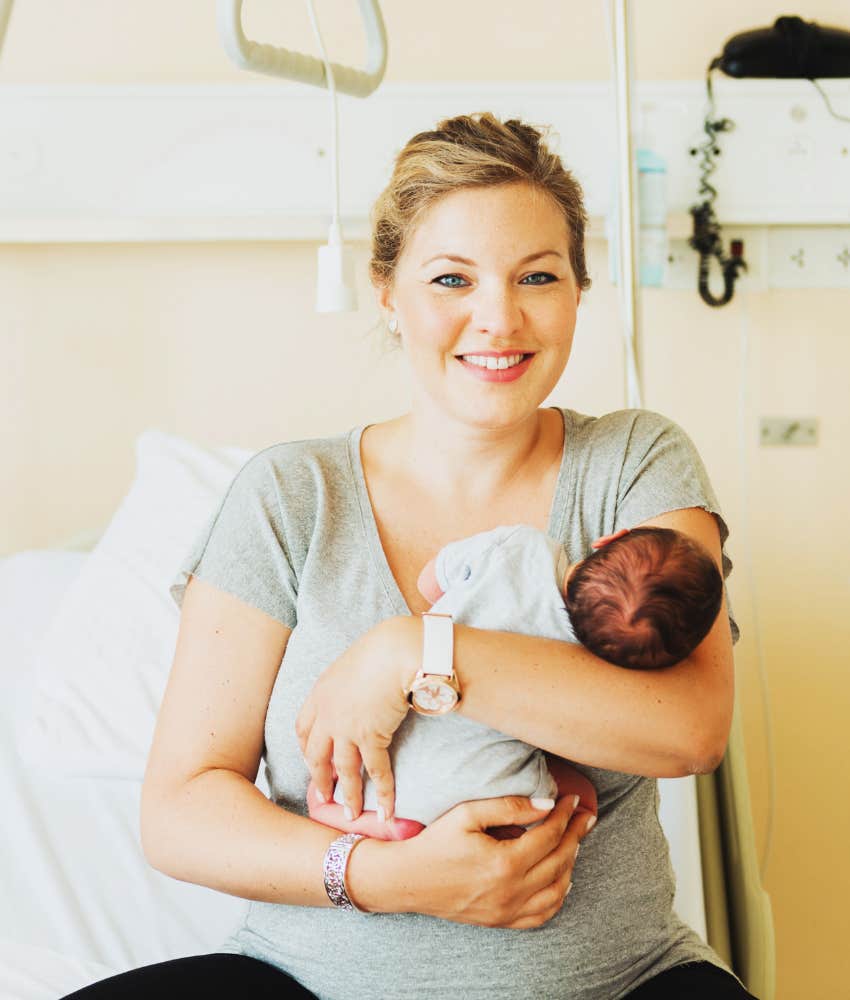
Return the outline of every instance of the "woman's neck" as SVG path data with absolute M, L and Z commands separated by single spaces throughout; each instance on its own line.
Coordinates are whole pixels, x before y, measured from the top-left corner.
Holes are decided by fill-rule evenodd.
M 554 462 L 560 463 L 563 446 L 563 427 L 560 415 L 556 410 L 539 409 L 520 425 L 502 428 L 478 428 L 424 416 L 415 410 L 375 428 L 374 446 L 381 450 L 380 463 L 392 462 L 394 470 L 418 485 L 424 494 L 439 497 L 443 502 L 455 499 L 464 505 L 489 503 L 530 481 L 537 483 Z

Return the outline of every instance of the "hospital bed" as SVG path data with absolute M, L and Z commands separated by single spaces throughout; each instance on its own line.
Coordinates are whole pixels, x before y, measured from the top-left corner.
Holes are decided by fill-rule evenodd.
M 205 449 L 170 435 L 150 430 L 137 439 L 135 479 L 106 529 L 46 549 L 22 551 L 0 560 L 0 804 L 0 1000 L 51 1000 L 85 984 L 138 965 L 216 949 L 242 917 L 245 901 L 160 875 L 144 861 L 139 840 L 138 808 L 144 762 L 176 635 L 178 614 L 167 593 L 167 584 L 190 543 L 248 453 L 235 449 Z M 660 781 L 659 817 L 669 840 L 677 880 L 676 911 L 728 961 L 760 1000 L 774 1000 L 774 930 L 768 898 L 761 888 L 756 860 L 740 718 L 736 712 L 725 760 L 713 775 Z M 267 791 L 261 772 L 257 784 Z

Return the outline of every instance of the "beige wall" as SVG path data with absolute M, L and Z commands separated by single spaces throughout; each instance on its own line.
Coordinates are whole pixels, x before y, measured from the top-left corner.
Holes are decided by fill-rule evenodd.
M 708 310 L 692 292 L 648 292 L 644 295 L 646 404 L 681 421 L 700 447 L 732 527 L 733 599 L 745 635 L 736 652 L 759 844 L 767 833 L 766 739 L 757 678 L 756 619 L 770 682 L 778 787 L 774 849 L 767 879 L 776 919 L 780 1000 L 828 1000 L 846 990 L 847 903 L 850 881 L 844 859 L 850 836 L 850 813 L 844 793 L 844 728 L 850 715 L 848 667 L 850 585 L 845 507 L 850 483 L 842 445 L 850 433 L 846 386 L 850 360 L 847 292 L 790 291 L 738 296 L 726 309 Z M 395 413 L 406 404 L 400 357 L 384 350 L 366 282 L 357 316 L 318 316 L 312 311 L 314 246 L 305 244 L 0 246 L 0 445 L 5 460 L 0 485 L 0 552 L 48 544 L 106 520 L 130 482 L 134 436 L 152 425 L 203 441 L 259 447 L 275 440 L 330 432 Z M 18 0 L 0 67 L 0 83 L 253 82 L 230 66 L 218 46 L 210 0 Z M 490 0 L 433 0 L 425 7 L 402 0 L 383 0 L 392 49 L 387 80 L 602 79 L 609 74 L 602 3 L 546 2 L 493 16 Z M 636 2 L 638 74 L 643 79 L 698 79 L 727 36 L 774 20 L 778 8 L 766 0 L 720 0 L 700 5 L 670 0 Z M 588 248 L 594 286 L 582 302 L 574 356 L 553 401 L 596 413 L 621 406 L 622 368 L 615 294 L 608 282 L 604 243 Z M 312 49 L 306 13 L 298 1 L 248 0 L 248 34 Z M 821 420 L 821 444 L 808 450 L 763 450 L 754 445 L 755 420 L 761 414 L 815 415 Z M 364 49 L 353 0 L 320 3 L 336 16 L 325 32 L 335 59 L 358 61 Z M 846 0 L 797 6 L 804 17 L 850 28 Z M 362 280 L 366 249 L 360 246 L 357 259 Z

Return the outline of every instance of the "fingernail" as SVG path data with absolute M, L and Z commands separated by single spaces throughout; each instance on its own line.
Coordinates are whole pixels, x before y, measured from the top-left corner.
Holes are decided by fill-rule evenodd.
M 323 793 L 317 790 L 316 790 L 315 794 L 318 801 L 322 804 L 326 804 L 327 800 Z
M 574 861 L 578 856 L 581 844 L 577 843 L 575 852 L 574 857 Z
M 346 820 L 351 821 L 353 820 L 353 813 L 351 809 L 348 805 L 344 805 L 344 813 Z
M 580 800 L 580 796 L 578 795 L 574 795 L 573 800 L 573 810 L 575 810 L 578 806 Z
M 573 882 L 570 882 L 565 893 L 565 897 L 568 895 L 573 887 Z
M 531 798 L 531 803 L 534 808 L 542 810 L 551 810 L 554 806 L 554 800 L 550 798 Z
M 594 826 L 598 818 L 594 815 L 591 815 L 588 820 L 585 829 L 585 833 L 589 833 Z
M 382 823 L 386 823 L 386 814 L 385 810 L 383 806 L 379 805 L 377 809 L 377 813 L 378 821 Z

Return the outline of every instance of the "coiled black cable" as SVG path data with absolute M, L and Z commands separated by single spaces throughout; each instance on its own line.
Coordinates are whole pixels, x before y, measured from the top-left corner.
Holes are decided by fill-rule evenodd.
M 719 57 L 710 64 L 706 77 L 709 102 L 709 110 L 704 121 L 705 141 L 690 151 L 692 156 L 701 155 L 699 195 L 705 199 L 689 209 L 693 220 L 693 234 L 688 244 L 699 253 L 698 288 L 700 296 L 709 306 L 718 307 L 731 301 L 739 270 L 748 268 L 742 256 L 743 246 L 740 241 L 733 241 L 729 257 L 724 255 L 721 228 L 714 211 L 713 204 L 718 192 L 709 182 L 709 178 L 716 169 L 720 150 L 717 137 L 719 133 L 730 131 L 734 128 L 734 122 L 727 118 L 716 119 L 711 74 L 719 63 Z M 724 294 L 719 297 L 713 295 L 709 287 L 709 276 L 710 264 L 713 257 L 718 260 L 724 280 Z

